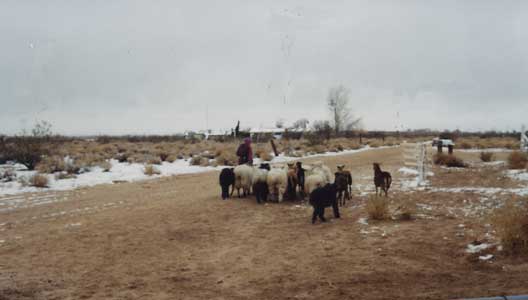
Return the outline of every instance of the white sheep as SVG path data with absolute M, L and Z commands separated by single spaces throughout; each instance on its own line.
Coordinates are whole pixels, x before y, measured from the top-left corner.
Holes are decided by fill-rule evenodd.
M 312 191 L 319 187 L 321 187 L 325 186 L 327 182 L 325 177 L 324 174 L 322 174 L 317 172 L 310 175 L 309 175 L 305 178 L 305 182 L 304 191 L 306 195 L 310 195 Z
M 238 197 L 240 197 L 240 189 L 243 189 L 243 194 L 244 198 L 245 196 L 250 194 L 251 188 L 253 181 L 253 175 L 254 171 L 253 168 L 247 165 L 240 165 L 234 168 L 235 178 L 235 188 L 237 192 Z
M 288 182 L 287 173 L 287 169 L 283 168 L 274 168 L 269 171 L 267 178 L 268 187 L 271 194 L 277 197 L 278 202 L 282 202 L 284 194 L 287 188 Z
M 269 171 L 265 169 L 258 168 L 254 168 L 253 173 L 252 181 L 252 185 L 256 185 L 255 184 L 260 182 L 267 183 L 267 178 Z
M 333 174 L 330 168 L 319 161 L 313 163 L 313 167 L 311 171 L 312 175 L 313 174 L 317 173 L 323 175 L 325 179 L 325 184 L 333 182 Z
M 319 187 L 322 187 L 329 183 L 333 182 L 332 178 L 333 176 L 331 169 L 322 163 L 323 162 L 317 161 L 319 162 L 315 162 L 310 166 L 306 166 L 305 188 L 304 192 L 308 195 L 314 190 Z

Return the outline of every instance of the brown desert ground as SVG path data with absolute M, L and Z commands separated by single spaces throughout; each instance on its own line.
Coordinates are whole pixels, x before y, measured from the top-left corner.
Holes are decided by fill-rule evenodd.
M 402 167 L 401 148 L 385 148 L 348 155 L 319 158 L 334 170 L 337 163 L 345 163 L 354 175 L 354 198 L 341 211 L 341 219 L 331 218 L 331 208 L 325 212 L 330 222 L 311 225 L 311 208 L 302 202 L 292 202 L 257 204 L 254 198 L 221 200 L 217 172 L 177 176 L 141 182 L 105 185 L 68 191 L 0 197 L 0 202 L 17 199 L 26 204 L 0 213 L 0 299 L 328 299 L 451 299 L 528 293 L 528 259 L 519 256 L 511 257 L 493 249 L 493 260 L 485 261 L 465 251 L 468 244 L 475 241 L 497 243 L 487 217 L 492 208 L 482 204 L 507 199 L 511 195 L 503 193 L 488 197 L 478 193 L 428 189 L 413 191 L 402 188 L 402 182 L 407 178 L 397 170 Z M 472 164 L 468 170 L 450 170 L 434 167 L 430 186 L 442 188 L 466 186 L 512 189 L 521 187 L 522 183 L 503 176 L 504 166 L 478 163 L 478 153 L 461 153 L 461 157 Z M 392 172 L 395 182 L 389 196 L 392 211 L 398 207 L 398 201 L 410 199 L 418 203 L 416 217 L 409 221 L 388 220 L 382 221 L 366 220 L 365 203 L 372 192 L 372 165 L 373 161 L 382 162 L 382 168 Z M 506 154 L 498 154 L 496 159 L 504 159 Z

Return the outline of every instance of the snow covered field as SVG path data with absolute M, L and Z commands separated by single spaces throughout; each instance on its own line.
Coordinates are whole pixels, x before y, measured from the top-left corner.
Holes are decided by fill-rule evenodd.
M 27 180 L 37 172 L 35 171 L 28 171 L 24 166 L 19 164 L 7 165 L 0 165 L 0 173 L 11 168 L 16 174 L 17 180 L 6 182 L 0 182 L 0 196 L 47 191 L 62 191 L 104 184 L 112 184 L 118 182 L 130 182 L 146 180 L 167 176 L 190 174 L 220 170 L 226 166 L 210 167 L 192 166 L 189 160 L 177 160 L 172 163 L 164 162 L 160 165 L 154 166 L 160 173 L 160 175 L 147 176 L 144 172 L 145 165 L 136 163 L 121 163 L 116 160 L 110 160 L 112 167 L 107 173 L 101 167 L 94 167 L 87 171 L 76 176 L 76 178 L 62 179 L 56 179 L 55 174 L 45 174 L 48 178 L 48 188 L 40 188 L 29 186 L 25 186 L 21 181 Z M 388 147 L 371 148 L 367 146 L 363 148 L 355 150 L 347 150 L 340 152 L 329 152 L 322 154 L 311 155 L 300 158 L 281 155 L 272 159 L 272 164 L 284 163 L 301 159 L 334 156 L 345 155 L 386 148 Z M 261 163 L 260 159 L 255 159 L 255 164 Z

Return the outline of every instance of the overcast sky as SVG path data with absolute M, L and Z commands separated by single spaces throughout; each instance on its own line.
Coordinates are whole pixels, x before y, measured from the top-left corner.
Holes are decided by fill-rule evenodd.
M 354 113 L 362 118 L 365 129 L 423 128 L 479 130 L 488 129 L 513 130 L 528 122 L 528 1 L 422 1 L 323 1 L 317 0 L 281 1 L 221 1 L 45 0 L 1 0 L 0 8 L 0 133 L 15 133 L 39 120 L 50 120 L 56 132 L 71 134 L 175 133 L 190 129 L 231 128 L 239 118 L 243 127 L 272 126 L 279 117 L 290 123 L 304 116 L 310 120 L 327 118 L 325 99 L 329 88 L 341 84 L 350 89 L 350 102 Z

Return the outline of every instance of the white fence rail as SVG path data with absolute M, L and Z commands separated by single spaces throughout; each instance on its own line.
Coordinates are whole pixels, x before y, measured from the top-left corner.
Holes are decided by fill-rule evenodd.
M 431 158 L 430 160 L 431 150 L 430 143 L 425 142 L 421 143 L 409 143 L 405 142 L 402 144 L 403 152 L 404 166 L 414 169 L 418 171 L 418 179 L 419 183 L 423 183 L 426 179 L 427 171 L 430 167 Z

